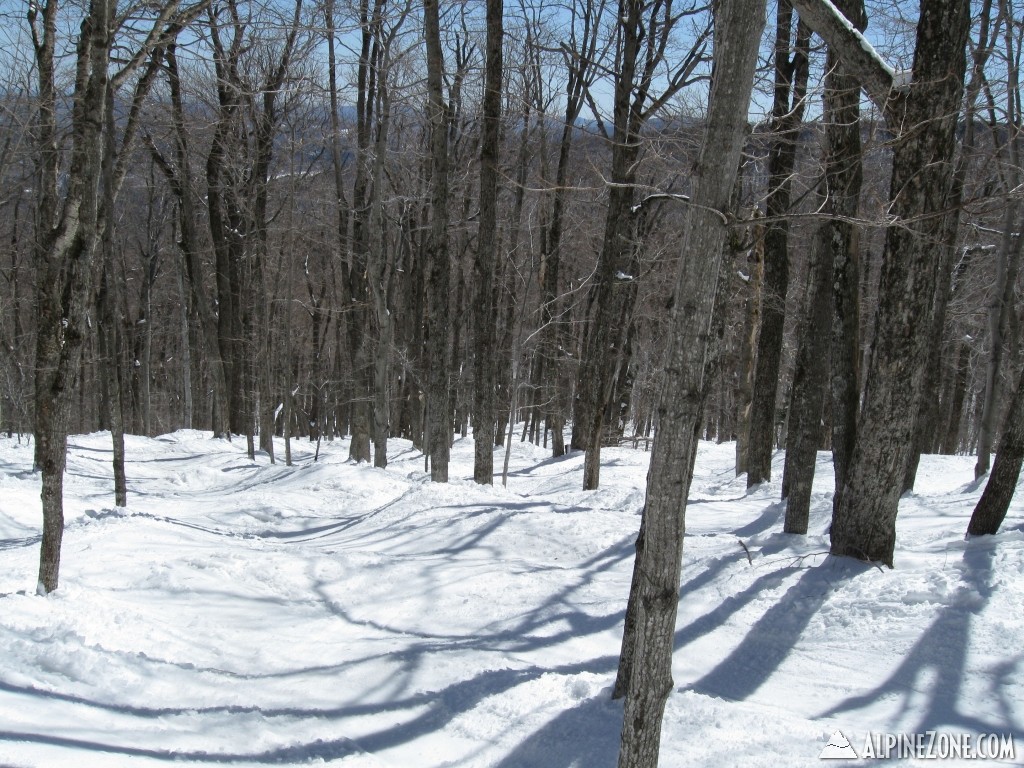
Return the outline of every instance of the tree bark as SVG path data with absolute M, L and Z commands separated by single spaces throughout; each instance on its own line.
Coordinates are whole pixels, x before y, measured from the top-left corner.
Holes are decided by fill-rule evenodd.
M 977 461 L 974 470 L 975 480 L 979 479 L 988 472 L 1000 399 L 1000 375 L 1005 345 L 1014 308 L 1014 296 L 1021 257 L 1024 252 L 1024 234 L 1020 234 L 1024 225 L 1024 218 L 1019 215 L 1024 208 L 1018 204 L 1008 206 L 1004 215 L 1001 238 L 997 260 L 996 276 L 993 284 L 988 319 L 989 341 L 989 356 L 986 368 L 984 400 L 979 428 Z
M 789 258 L 788 217 L 791 201 L 792 180 L 805 102 L 808 73 L 808 48 L 810 32 L 803 23 L 798 26 L 796 41 L 792 42 L 793 11 L 788 0 L 779 0 L 777 8 L 774 95 L 771 125 L 773 136 L 769 153 L 769 187 L 766 205 L 767 222 L 764 229 L 764 277 L 762 293 L 761 319 L 755 367 L 748 440 L 747 487 L 771 480 L 771 461 L 775 446 L 775 417 L 787 299 Z
M 964 212 L 962 206 L 968 161 L 975 148 L 976 120 L 976 101 L 983 85 L 985 64 L 992 47 L 989 38 L 990 16 L 992 0 L 984 0 L 980 12 L 978 42 L 973 51 L 972 73 L 965 100 L 964 133 L 959 155 L 950 185 L 950 194 L 944 219 L 937 269 L 935 299 L 931 311 L 930 339 L 925 371 L 940 371 L 943 340 L 948 306 L 952 296 L 953 278 L 959 233 Z M 923 382 L 914 437 L 914 445 L 909 461 L 904 487 L 905 492 L 914 489 L 921 454 L 933 450 L 938 430 L 941 376 L 926 376 Z
M 957 117 L 959 113 L 966 65 L 965 49 L 970 23 L 969 0 L 923 0 L 919 19 L 912 80 L 908 90 L 892 88 L 878 105 L 885 111 L 890 130 L 896 131 L 891 185 L 892 213 L 899 223 L 887 230 L 882 265 L 875 338 L 870 355 L 863 406 L 857 436 L 841 492 L 834 501 L 831 553 L 892 565 L 895 542 L 895 520 L 908 462 L 927 343 L 926 323 L 934 296 L 935 276 L 931 245 L 940 237 L 941 212 L 948 197 Z M 845 26 L 842 33 L 826 41 L 837 45 L 844 62 L 860 65 L 866 48 Z M 816 0 L 793 0 L 803 14 L 804 7 L 823 8 Z M 883 80 L 887 73 L 872 59 L 873 75 Z M 818 33 L 829 33 L 826 25 Z
M 830 73 L 825 91 L 826 139 L 828 156 L 831 161 L 826 163 L 826 210 L 832 217 L 829 223 L 832 270 L 831 371 L 829 386 L 831 402 L 831 439 L 837 496 L 840 492 L 855 440 L 860 398 L 861 353 L 859 228 L 854 223 L 858 213 L 863 174 L 862 159 L 859 83 L 834 47 L 830 45 L 825 68 Z M 858 30 L 866 28 L 863 0 L 842 0 L 836 4 Z
M 1024 374 L 1022 374 L 1008 412 L 998 452 L 984 491 L 972 515 L 967 531 L 968 536 L 993 535 L 997 533 L 1006 515 L 1017 485 L 1024 457 Z
M 739 359 L 738 374 L 739 381 L 736 393 L 736 477 L 747 472 L 748 466 L 750 414 L 758 331 L 760 324 L 761 301 L 760 297 L 763 281 L 763 239 L 758 231 L 760 225 L 755 225 L 753 242 L 748 251 L 747 262 L 747 278 L 744 290 L 743 314 L 744 322 Z
M 809 277 L 808 311 L 802 323 L 793 385 L 782 497 L 788 500 L 785 523 L 786 533 L 807 534 L 810 498 L 821 431 L 820 422 L 830 356 L 833 370 L 830 387 L 833 399 L 833 454 L 837 477 L 844 467 L 855 430 L 858 394 L 857 377 L 859 346 L 857 243 L 852 222 L 858 211 L 861 171 L 859 108 L 859 88 L 844 68 L 834 48 L 828 48 L 824 102 L 826 199 L 824 209 L 833 217 L 819 227 L 814 236 Z M 861 0 L 847 0 L 837 6 L 860 30 L 866 26 Z M 819 329 L 831 327 L 831 357 L 825 335 Z
M 493 292 L 497 241 L 497 208 L 499 165 L 502 76 L 503 0 L 486 0 L 487 33 L 482 128 L 480 144 L 480 213 L 474 274 L 477 294 L 474 304 L 474 400 L 473 404 L 474 460 L 474 481 L 480 484 L 493 484 L 494 467 L 495 399 L 496 376 L 494 350 L 497 331 Z
M 438 0 L 423 0 L 424 14 L 424 32 L 427 54 L 427 113 L 430 130 L 430 196 L 431 202 L 430 223 L 425 254 L 428 267 L 428 311 L 427 326 L 428 386 L 427 449 L 429 453 L 431 478 L 435 482 L 447 482 L 452 431 L 450 414 L 448 330 L 450 326 L 449 307 L 450 271 L 447 230 L 449 185 L 448 178 L 448 118 L 443 89 L 444 58 L 441 46 Z
M 688 77 L 703 54 L 704 36 L 700 34 L 681 63 L 673 65 L 661 94 L 651 92 L 663 64 L 669 35 L 682 16 L 674 14 L 669 3 L 656 2 L 649 5 L 633 0 L 620 0 L 612 131 L 602 131 L 611 144 L 611 166 L 604 234 L 590 297 L 590 310 L 578 380 L 572 446 L 586 448 L 583 488 L 591 491 L 599 486 L 600 456 L 607 410 L 614 392 L 615 376 L 624 351 L 626 333 L 631 320 L 636 288 L 631 266 L 636 253 L 633 201 L 638 159 L 641 152 L 641 132 L 647 120 L 664 102 L 686 85 Z
M 736 0 L 716 6 L 715 41 L 715 66 L 704 138 L 696 168 L 692 203 L 687 209 L 671 320 L 667 364 L 658 405 L 659 416 L 625 627 L 615 694 L 626 696 L 618 768 L 655 768 L 658 762 L 663 710 L 672 688 L 671 663 L 677 608 L 686 501 L 691 481 L 706 391 L 705 376 L 720 265 L 727 228 L 727 217 L 744 134 L 759 40 L 765 8 L 764 0 Z
M 947 455 L 953 455 L 959 450 L 960 430 L 969 374 L 970 362 L 970 346 L 965 340 L 961 340 L 958 344 L 952 392 L 949 402 L 947 418 L 943 425 L 941 434 L 940 453 Z
M 200 331 L 206 353 L 205 357 L 212 381 L 212 429 L 214 437 L 230 439 L 231 432 L 227 374 L 218 331 L 218 318 L 213 299 L 207 292 L 201 257 L 201 250 L 197 225 L 199 205 L 196 196 L 190 157 L 189 138 L 186 130 L 180 78 L 175 45 L 168 45 L 165 56 L 174 132 L 174 167 L 161 156 L 153 144 L 149 142 L 151 154 L 167 178 L 172 191 L 177 199 L 179 236 L 177 245 L 181 252 L 192 299 L 198 315 Z
M 58 589 L 61 546 L 64 527 L 63 504 L 63 477 L 72 401 L 86 329 L 85 322 L 93 295 L 93 262 L 99 235 L 100 182 L 104 155 L 103 131 L 108 85 L 108 64 L 114 8 L 109 0 L 92 0 L 83 21 L 78 41 L 71 130 L 72 154 L 64 193 L 58 191 L 59 160 L 55 64 L 57 1 L 49 0 L 41 7 L 41 19 L 36 6 L 30 6 L 29 19 L 32 29 L 39 90 L 36 130 L 38 174 L 35 259 L 37 272 L 36 312 L 38 317 L 35 371 L 35 466 L 41 473 L 43 525 L 37 593 L 46 594 Z
M 805 314 L 800 325 L 798 348 L 791 393 L 788 437 L 781 497 L 787 501 L 784 529 L 786 533 L 807 534 L 811 493 L 822 429 L 821 418 L 828 371 L 828 336 L 820 331 L 828 327 L 831 309 L 831 285 L 832 273 L 831 226 L 826 222 L 815 231 L 808 276 L 808 292 Z

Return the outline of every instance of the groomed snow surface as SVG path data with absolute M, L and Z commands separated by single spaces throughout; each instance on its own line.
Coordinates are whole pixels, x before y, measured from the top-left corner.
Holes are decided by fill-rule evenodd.
M 456 439 L 449 485 L 429 483 L 421 454 L 404 441 L 392 440 L 387 471 L 350 463 L 347 442 L 325 443 L 316 464 L 310 443 L 296 443 L 294 467 L 246 459 L 243 439 L 227 443 L 187 430 L 154 439 L 127 440 L 129 507 L 113 507 L 109 434 L 72 437 L 65 488 L 67 517 L 60 590 L 47 597 L 35 596 L 41 517 L 31 445 L 0 437 L 0 766 L 41 767 L 329 765 L 333 766 L 607 768 L 615 765 L 623 709 L 611 697 L 649 454 L 628 448 L 605 450 L 600 491 L 582 492 L 582 455 L 552 461 L 544 449 L 514 442 L 508 489 L 472 484 L 472 439 Z M 809 536 L 784 535 L 778 480 L 749 492 L 733 471 L 734 445 L 701 444 L 688 513 L 672 694 L 665 713 L 661 765 L 707 768 L 829 766 L 818 757 L 838 730 L 858 752 L 871 733 L 1005 734 L 1015 738 L 1017 765 L 1024 759 L 1024 496 L 1016 501 L 1000 535 L 964 541 L 963 534 L 977 497 L 970 457 L 924 457 L 916 491 L 901 502 L 895 571 L 826 556 L 832 478 L 829 454 L 820 453 Z M 772 474 L 781 478 L 781 453 Z

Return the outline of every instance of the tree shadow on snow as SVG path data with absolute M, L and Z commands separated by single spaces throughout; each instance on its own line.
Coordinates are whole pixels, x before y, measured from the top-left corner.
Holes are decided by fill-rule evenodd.
M 740 644 L 712 670 L 686 689 L 708 695 L 735 700 L 744 700 L 755 693 L 779 668 L 796 645 L 811 619 L 820 609 L 838 582 L 824 578 L 823 567 L 805 569 L 799 577 L 787 590 L 752 626 Z M 787 569 L 762 576 L 738 597 L 734 606 L 731 598 L 678 633 L 677 640 L 684 643 L 706 634 L 724 623 L 725 619 L 766 589 L 778 586 L 787 576 Z M 873 567 L 849 561 L 841 564 L 843 580 Z
M 616 765 L 622 724 L 622 703 L 610 701 L 609 693 L 606 689 L 598 695 L 562 712 L 519 744 L 494 768 L 612 768 Z
M 0 742 L 21 742 L 169 761 L 194 761 L 215 764 L 246 763 L 271 764 L 335 760 L 352 755 L 377 753 L 441 731 L 458 716 L 470 712 L 486 698 L 503 693 L 547 674 L 611 673 L 618 658 L 607 656 L 585 662 L 554 667 L 531 667 L 524 669 L 486 670 L 469 679 L 454 683 L 439 691 L 424 692 L 400 701 L 369 705 L 360 704 L 329 710 L 290 708 L 283 709 L 243 708 L 240 713 L 230 708 L 232 714 L 251 714 L 267 719 L 279 717 L 335 720 L 390 711 L 399 719 L 403 711 L 419 711 L 415 717 L 354 739 L 346 737 L 322 739 L 251 753 L 152 748 L 43 733 L 0 731 Z M 603 701 L 603 694 L 563 713 L 513 751 L 503 766 L 549 766 L 553 768 L 575 765 L 599 768 L 607 764 L 599 758 L 605 751 L 614 756 L 618 739 L 615 722 L 617 705 Z M 582 762 L 566 762 L 581 757 L 581 752 L 570 743 L 544 760 L 540 749 L 555 729 L 584 729 L 594 737 L 585 751 L 595 756 Z M 121 707 L 107 705 L 77 697 L 67 697 L 81 704 L 119 711 Z M 168 710 L 154 710 L 145 714 L 152 717 L 167 717 Z M 169 711 L 195 715 L 205 710 L 187 709 Z M 47 696 L 47 692 L 23 689 L 18 692 Z M 596 725 L 589 715 L 595 712 L 601 716 L 600 723 Z M 612 741 L 606 731 L 615 732 Z M 616 715 L 621 720 L 621 707 Z M 13 685 L 4 689 L 17 690 Z
M 893 720 L 902 724 L 906 718 L 911 732 L 921 733 L 946 728 L 957 728 L 980 733 L 1011 733 L 1018 739 L 1024 738 L 1024 724 L 1014 719 L 1013 709 L 1005 694 L 1006 690 L 1019 683 L 1018 667 L 1024 659 L 1024 653 L 984 670 L 992 700 L 998 702 L 1002 717 L 1000 722 L 990 722 L 961 709 L 959 699 L 967 674 L 967 661 L 972 621 L 979 620 L 994 591 L 992 584 L 994 549 L 990 542 L 976 541 L 968 544 L 962 559 L 962 584 L 896 669 L 877 688 L 849 698 L 821 714 L 826 718 L 876 705 L 881 700 L 901 701 Z M 916 722 L 912 720 L 918 711 Z

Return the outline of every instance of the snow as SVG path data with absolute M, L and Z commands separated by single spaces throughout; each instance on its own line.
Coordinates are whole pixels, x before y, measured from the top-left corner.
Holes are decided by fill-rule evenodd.
M 430 484 L 420 455 L 407 441 L 391 440 L 387 471 L 347 462 L 347 442 L 325 443 L 318 463 L 309 443 L 293 443 L 294 467 L 246 459 L 244 441 L 224 442 L 184 430 L 154 439 L 127 438 L 129 508 L 112 507 L 109 434 L 72 437 L 66 485 L 67 526 L 60 589 L 46 598 L 34 595 L 41 517 L 31 446 L 0 437 L 0 765 L 20 768 L 219 765 L 460 766 L 611 768 L 615 763 L 622 708 L 610 700 L 649 454 L 629 448 L 605 449 L 601 489 L 582 492 L 582 455 L 552 460 L 544 449 L 514 441 L 508 489 L 472 484 L 472 439 L 455 440 L 450 485 Z M 902 500 L 895 571 L 826 556 L 831 479 L 829 455 L 819 454 L 809 537 L 783 535 L 777 480 L 749 491 L 732 470 L 734 445 L 701 444 L 689 509 L 672 693 L 665 714 L 662 767 L 816 766 L 823 751 L 860 750 L 872 733 L 1006 733 L 1016 738 L 1016 765 L 1024 760 L 1024 499 L 1015 503 L 1000 535 L 964 541 L 963 532 L 978 495 L 970 457 L 923 457 L 916 491 Z M 781 477 L 781 453 L 772 474 Z
M 866 37 L 854 25 L 835 5 L 831 0 L 819 0 L 820 5 L 824 7 L 848 33 L 856 39 L 860 47 L 888 76 L 891 82 L 896 79 L 896 72 L 878 52 Z

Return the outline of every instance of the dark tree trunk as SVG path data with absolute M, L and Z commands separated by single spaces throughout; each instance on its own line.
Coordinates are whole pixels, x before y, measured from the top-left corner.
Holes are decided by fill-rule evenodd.
M 860 396 L 860 296 L 859 231 L 854 223 L 858 213 L 863 174 L 860 128 L 860 86 L 834 47 L 830 45 L 825 67 L 830 73 L 825 93 L 826 131 L 827 154 L 831 161 L 826 163 L 827 211 L 833 217 L 829 223 L 832 270 L 831 371 L 829 388 L 831 400 L 831 441 L 837 495 L 840 491 L 855 439 Z M 836 5 L 859 30 L 866 28 L 863 0 L 842 0 Z
M 177 200 L 177 216 L 179 235 L 177 244 L 181 251 L 192 300 L 197 312 L 212 384 L 212 430 L 215 437 L 231 439 L 230 414 L 228 387 L 223 353 L 220 342 L 219 321 L 212 297 L 208 294 L 201 259 L 201 249 L 197 226 L 199 206 L 196 199 L 177 59 L 175 45 L 169 45 L 165 55 L 175 140 L 174 152 L 175 162 L 174 167 L 156 151 L 156 147 L 150 143 L 150 151 L 158 165 L 164 173 Z
M 349 458 L 357 462 L 369 462 L 371 458 L 371 404 L 373 400 L 373 337 L 367 332 L 369 324 L 369 287 L 367 278 L 372 238 L 378 234 L 371 232 L 369 219 L 377 190 L 372 188 L 371 145 L 379 72 L 379 0 L 374 3 L 372 15 L 369 0 L 360 0 L 359 9 L 361 44 L 357 72 L 356 133 L 356 164 L 352 195 L 352 234 L 349 240 L 348 293 L 346 304 L 348 309 L 348 340 L 354 389 L 351 405 L 351 436 Z
M 958 451 L 960 430 L 969 374 L 970 362 L 970 346 L 961 339 L 956 360 L 953 385 L 948 407 L 948 416 L 941 435 L 940 453 L 947 455 L 953 455 Z
M 596 489 L 599 483 L 600 453 L 607 404 L 611 396 L 615 369 L 620 353 L 624 330 L 622 322 L 629 290 L 628 262 L 632 254 L 629 242 L 632 228 L 633 183 L 639 146 L 631 129 L 630 111 L 639 45 L 640 8 L 638 3 L 628 2 L 622 12 L 631 14 L 623 26 L 623 52 L 617 72 L 615 94 L 615 132 L 612 142 L 611 178 L 602 247 L 598 260 L 594 284 L 589 301 L 591 306 L 577 384 L 572 443 L 573 449 L 586 449 L 583 489 Z
M 474 304 L 474 394 L 473 413 L 475 453 L 474 458 L 474 481 L 481 484 L 492 484 L 494 472 L 495 393 L 496 375 L 493 351 L 496 340 L 496 320 L 493 291 L 497 242 L 497 208 L 499 165 L 502 75 L 503 0 L 487 0 L 486 11 L 487 32 L 482 134 L 480 142 L 480 203 L 479 226 L 474 274 L 477 294 Z
M 808 529 L 810 498 L 822 428 L 821 420 L 828 369 L 828 336 L 820 331 L 828 327 L 832 305 L 830 292 L 832 277 L 831 226 L 826 222 L 815 231 L 809 268 L 806 308 L 798 333 L 798 348 L 792 384 L 786 454 L 781 497 L 788 500 L 784 527 L 785 533 L 806 534 Z
M 1004 520 L 1016 488 L 1024 457 L 1024 374 L 1022 374 L 1007 415 L 998 452 L 984 491 L 972 515 L 967 532 L 971 536 L 996 534 Z
M 427 399 L 427 448 L 430 458 L 431 479 L 436 482 L 447 482 L 452 432 L 450 413 L 448 332 L 450 327 L 449 306 L 450 269 L 447 230 L 449 186 L 448 175 L 448 118 L 443 89 L 444 58 L 441 46 L 438 0 L 423 0 L 424 14 L 424 31 L 427 54 L 427 112 L 430 129 L 430 196 L 431 202 L 430 223 L 425 252 L 428 269 L 427 290 L 428 294 L 427 343 L 429 369 Z
M 893 565 L 897 507 L 907 469 L 926 351 L 928 318 L 934 296 L 935 278 L 932 244 L 942 235 L 939 215 L 948 197 L 955 143 L 954 131 L 961 100 L 966 63 L 964 52 L 970 25 L 969 0 L 924 0 L 920 11 L 912 83 L 907 90 L 893 88 L 892 80 L 842 25 L 838 31 L 827 26 L 836 20 L 827 13 L 809 20 L 830 44 L 840 43 L 842 59 L 863 69 L 856 74 L 885 113 L 891 130 L 900 132 L 894 142 L 890 211 L 900 223 L 887 230 L 882 262 L 876 328 L 868 368 L 863 408 L 858 425 L 858 432 L 840 493 L 835 496 L 831 553 Z M 807 8 L 822 12 L 811 0 L 798 0 L 801 13 Z
M 389 255 L 382 216 L 381 192 L 384 181 L 384 170 L 390 121 L 390 94 L 384 83 L 378 83 L 379 115 L 373 169 L 373 206 L 370 217 L 372 241 L 369 253 L 368 268 L 376 334 L 376 352 L 373 363 L 373 420 L 374 466 L 381 469 L 387 466 L 387 446 L 391 428 L 391 350 L 394 334 L 394 326 L 389 305 L 393 260 Z
M 760 227 L 754 227 L 755 235 L 747 256 L 747 279 L 744 291 L 743 308 L 744 328 L 740 351 L 738 369 L 738 385 L 736 393 L 736 476 L 747 473 L 748 465 L 747 461 L 748 455 L 750 416 L 758 331 L 760 324 L 761 293 L 763 281 L 763 240 L 758 231 Z
M 971 80 L 968 86 L 965 101 L 964 136 L 951 183 L 947 211 L 943 219 L 943 231 L 937 263 L 935 299 L 932 306 L 927 358 L 924 370 L 933 372 L 941 370 L 943 334 L 946 326 L 947 309 L 952 296 L 952 286 L 958 239 L 963 214 L 962 205 L 968 161 L 975 148 L 976 118 L 975 103 L 982 87 L 986 60 L 992 49 L 989 39 L 989 22 L 992 0 L 984 0 L 980 13 L 979 42 L 974 48 Z M 941 375 L 926 375 L 922 383 L 913 447 L 904 484 L 904 492 L 913 490 L 921 455 L 933 448 L 939 419 Z
M 1020 235 L 1024 218 L 1018 215 L 1024 209 L 1018 204 L 1008 206 L 1004 214 L 995 279 L 992 289 L 988 320 L 989 338 L 989 357 L 986 368 L 984 398 L 978 437 L 978 456 L 974 472 L 975 480 L 979 479 L 988 472 L 1000 399 L 1000 376 L 1005 347 L 1015 303 L 1014 298 L 1021 257 L 1024 252 L 1024 236 Z
M 859 342 L 857 244 L 852 222 L 857 213 L 862 175 L 859 124 L 859 87 L 846 71 L 835 50 L 830 47 L 826 64 L 826 87 L 824 97 L 826 201 L 825 210 L 833 216 L 816 231 L 808 280 L 808 309 L 801 327 L 794 376 L 782 497 L 788 500 L 785 524 L 787 533 L 807 534 L 810 496 L 821 432 L 820 420 L 830 361 L 832 368 L 831 385 L 833 416 L 834 461 L 838 477 L 847 455 L 847 442 L 854 435 L 857 406 L 857 379 Z M 866 26 L 862 0 L 847 0 L 837 5 L 860 30 Z M 826 335 L 819 330 L 831 326 L 831 356 Z
M 112 468 L 114 480 L 115 506 L 126 507 L 127 503 L 122 377 L 121 372 L 123 319 L 114 282 L 114 218 L 112 214 L 116 200 L 117 186 L 113 167 L 116 149 L 114 135 L 115 126 L 113 110 L 113 98 L 108 94 L 104 111 L 105 126 L 102 183 L 102 214 L 99 222 L 102 227 L 101 241 L 102 277 L 97 299 L 97 316 L 102 319 L 98 333 L 101 352 L 103 375 L 108 384 L 110 429 L 112 441 Z
M 799 24 L 795 43 L 792 42 L 793 13 L 789 0 L 779 0 L 776 25 L 774 98 L 771 125 L 773 136 L 768 159 L 769 186 L 766 204 L 767 221 L 764 231 L 764 278 L 762 294 L 761 325 L 759 333 L 752 395 L 748 442 L 747 471 L 747 487 L 770 480 L 772 457 L 775 445 L 775 427 L 777 388 L 779 380 L 788 284 L 788 217 L 797 147 L 804 109 L 808 71 L 807 54 L 810 32 L 803 24 Z
M 57 2 L 50 0 L 40 9 L 32 5 L 28 19 L 32 26 L 39 91 L 36 128 L 37 154 L 37 195 L 35 260 L 37 272 L 36 314 L 38 319 L 35 370 L 35 466 L 41 473 L 43 528 L 37 591 L 43 595 L 58 589 L 63 523 L 63 478 L 72 401 L 86 332 L 86 319 L 93 296 L 93 262 L 99 235 L 100 182 L 104 155 L 103 129 L 108 87 L 108 59 L 114 8 L 108 0 L 96 0 L 90 4 L 79 34 L 71 130 L 72 154 L 64 192 L 58 192 L 59 159 L 55 73 Z
M 586 448 L 583 489 L 596 489 L 599 483 L 600 455 L 608 406 L 614 394 L 615 376 L 621 359 L 636 292 L 632 263 L 636 251 L 633 204 L 642 129 L 652 112 L 686 84 L 690 72 L 703 53 L 703 35 L 699 36 L 681 63 L 672 62 L 667 85 L 659 95 L 651 94 L 651 88 L 663 64 L 668 38 L 681 16 L 674 15 L 669 4 L 655 3 L 648 5 L 632 0 L 620 0 L 612 131 L 604 135 L 611 143 L 610 182 L 602 248 L 598 259 L 577 386 L 572 446 Z
M 687 210 L 682 237 L 682 250 L 672 312 L 667 361 L 658 408 L 658 421 L 626 620 L 615 695 L 626 696 L 618 766 L 622 768 L 653 768 L 657 767 L 664 707 L 673 686 L 671 667 L 677 610 L 686 501 L 691 480 L 706 391 L 705 370 L 707 366 L 720 263 L 727 230 L 727 217 L 743 139 L 761 28 L 751 21 L 764 18 L 764 0 L 737 0 L 716 6 L 715 33 L 715 76 L 712 83 L 706 128 L 696 168 L 691 206 Z

